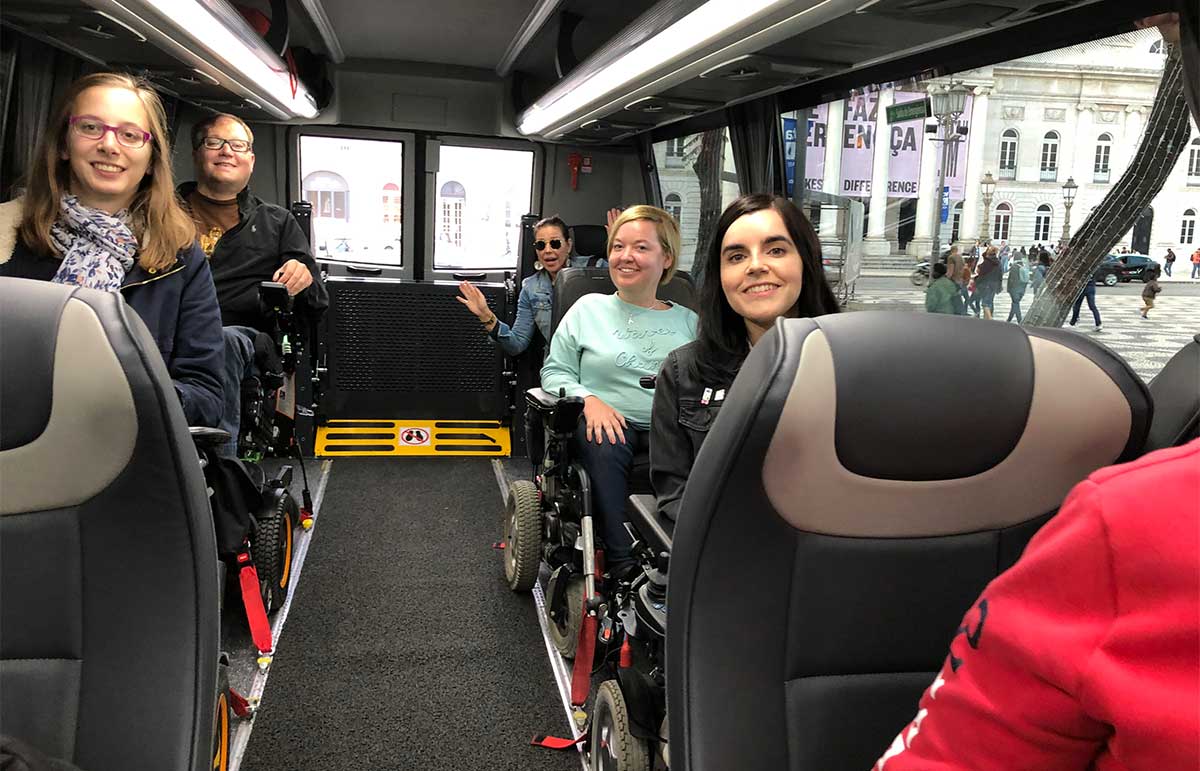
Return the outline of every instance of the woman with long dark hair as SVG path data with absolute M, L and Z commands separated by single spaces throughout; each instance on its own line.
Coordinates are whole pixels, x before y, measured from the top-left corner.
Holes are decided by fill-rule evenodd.
M 651 475 L 660 511 L 674 521 L 692 464 L 741 365 L 753 345 L 781 318 L 808 317 L 838 312 L 839 306 L 825 278 L 819 240 L 809 221 L 789 199 L 765 194 L 748 194 L 732 202 L 722 214 L 705 258 L 704 277 L 697 302 L 699 319 L 697 340 L 672 351 L 664 361 L 656 381 L 650 436 Z

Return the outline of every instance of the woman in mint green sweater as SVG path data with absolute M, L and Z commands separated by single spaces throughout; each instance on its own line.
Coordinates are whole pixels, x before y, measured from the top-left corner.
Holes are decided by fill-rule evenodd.
M 571 307 L 556 329 L 541 377 L 543 388 L 550 393 L 584 397 L 584 417 L 576 438 L 593 491 L 593 503 L 606 549 L 606 560 L 613 574 L 620 574 L 630 559 L 631 540 L 624 526 L 629 471 L 635 451 L 647 447 L 653 394 L 639 385 L 640 378 L 656 376 L 667 353 L 695 338 L 697 316 L 690 310 L 655 297 L 659 286 L 669 282 L 674 273 L 680 248 L 679 226 L 667 211 L 651 206 L 635 206 L 626 210 L 610 225 L 608 247 L 609 272 L 617 291 L 613 295 L 586 294 Z

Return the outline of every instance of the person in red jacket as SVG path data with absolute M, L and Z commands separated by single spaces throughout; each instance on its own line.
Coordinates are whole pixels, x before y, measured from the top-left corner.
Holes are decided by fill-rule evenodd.
M 1073 488 L 1059 513 L 1032 539 L 1020 561 L 988 586 L 955 633 L 945 665 L 921 699 L 917 715 L 875 764 L 875 771 L 1032 770 L 1041 771 L 1143 769 L 1158 771 L 1200 769 L 1200 439 L 1184 446 L 1158 451 L 1131 463 L 1101 469 Z

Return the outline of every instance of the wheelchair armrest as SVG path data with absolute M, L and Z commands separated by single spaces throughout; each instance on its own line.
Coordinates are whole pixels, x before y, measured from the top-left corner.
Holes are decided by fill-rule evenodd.
M 656 554 L 671 551 L 674 522 L 659 513 L 654 495 L 639 494 L 628 497 L 632 505 L 630 522 L 640 536 Z
M 580 397 L 564 396 L 555 396 L 540 388 L 532 388 L 527 390 L 526 395 L 527 403 L 548 418 L 548 427 L 550 431 L 560 434 L 568 434 L 574 432 L 584 409 L 584 399 Z
M 228 432 L 221 429 L 197 426 L 190 426 L 189 431 L 194 444 L 198 447 L 217 447 L 222 445 L 229 441 L 231 436 Z
M 559 400 L 559 397 L 553 395 L 539 387 L 535 387 L 526 390 L 526 401 L 529 406 L 543 412 L 552 412 Z

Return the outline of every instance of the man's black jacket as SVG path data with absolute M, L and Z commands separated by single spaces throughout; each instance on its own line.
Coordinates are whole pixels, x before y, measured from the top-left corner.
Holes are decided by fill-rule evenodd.
M 328 294 L 320 278 L 316 263 L 311 255 L 308 241 L 292 214 L 285 208 L 262 201 L 246 188 L 238 196 L 239 224 L 222 234 L 209 260 L 224 326 L 244 325 L 270 333 L 273 329 L 259 309 L 258 282 L 272 280 L 276 271 L 288 260 L 295 259 L 305 263 L 313 277 L 313 283 L 297 296 L 297 309 L 304 313 L 319 315 L 328 307 Z M 197 185 L 194 181 L 179 185 L 178 194 L 184 202 Z

